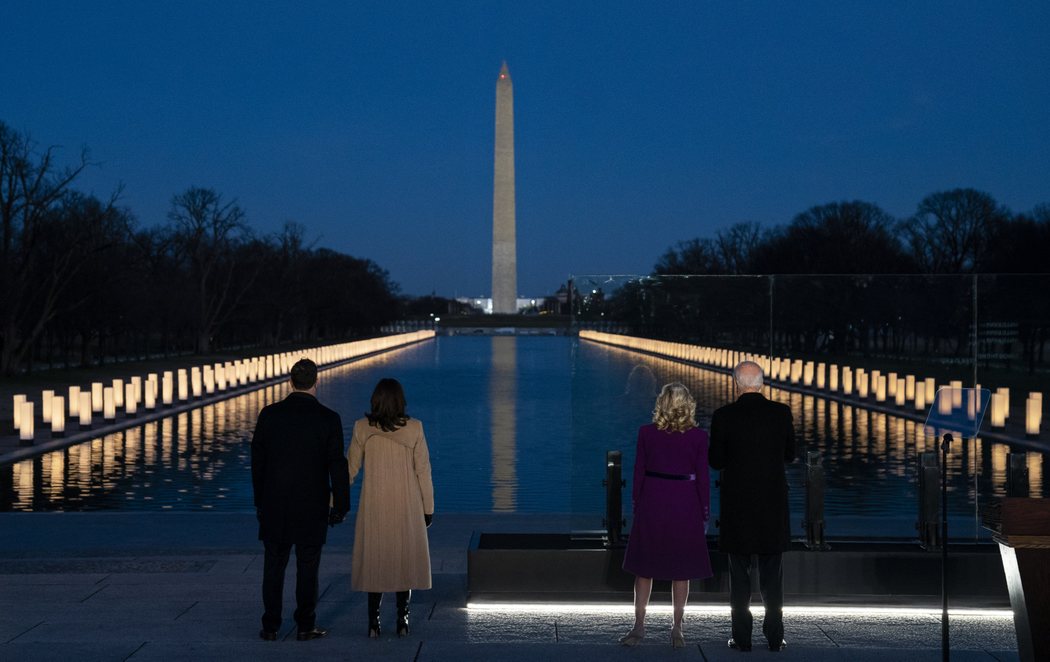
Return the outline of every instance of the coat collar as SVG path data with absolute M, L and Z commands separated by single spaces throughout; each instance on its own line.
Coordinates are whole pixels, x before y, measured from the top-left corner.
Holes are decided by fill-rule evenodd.
M 287 397 L 288 399 L 295 398 L 308 398 L 313 400 L 317 397 L 305 391 L 292 390 Z
M 766 400 L 765 396 L 760 392 L 747 392 L 742 394 L 738 397 L 738 401 L 743 402 L 756 402 L 760 400 Z

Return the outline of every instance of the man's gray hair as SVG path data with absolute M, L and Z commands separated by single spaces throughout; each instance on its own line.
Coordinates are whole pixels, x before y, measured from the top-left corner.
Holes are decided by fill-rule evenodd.
M 752 389 L 761 388 L 763 385 L 764 374 L 760 365 L 752 361 L 744 361 L 735 366 L 733 373 L 734 379 L 738 386 L 742 388 Z

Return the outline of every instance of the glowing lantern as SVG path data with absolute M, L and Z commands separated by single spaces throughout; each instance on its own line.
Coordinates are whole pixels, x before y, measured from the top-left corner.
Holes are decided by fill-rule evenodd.
M 1040 432 L 1042 413 L 1042 403 L 1041 394 L 1031 394 L 1026 401 L 1026 434 L 1030 436 L 1038 436 Z M 1032 397 L 1035 395 L 1039 395 L 1039 397 Z
M 54 390 L 44 390 L 42 392 L 41 415 L 43 423 L 50 423 L 51 421 L 53 404 L 52 403 L 54 396 Z
M 858 369 L 856 372 L 856 379 L 857 393 L 859 398 L 866 399 L 869 395 L 869 376 L 864 369 Z
M 93 413 L 101 413 L 103 410 L 103 384 L 99 382 L 93 382 L 91 385 L 91 408 Z
M 54 396 L 52 402 L 51 427 L 51 432 L 53 437 L 60 437 L 64 436 L 65 428 L 65 402 L 63 396 Z
M 202 396 L 203 388 L 201 368 L 196 366 L 191 369 L 190 377 L 192 394 L 194 398 L 199 398 Z
M 135 396 L 134 385 L 130 383 L 125 385 L 125 413 L 130 416 L 137 414 L 137 399 Z
M 925 382 L 916 382 L 914 386 L 914 409 L 917 411 L 921 411 L 925 409 L 926 405 L 926 401 Z
M 79 416 L 80 396 L 81 390 L 79 386 L 70 386 L 68 391 L 69 413 L 70 420 L 71 419 L 80 417 Z
M 32 442 L 34 437 L 34 428 L 35 424 L 34 415 L 34 403 L 29 401 L 21 402 L 21 412 L 20 419 L 19 438 L 21 442 Z
M 93 397 L 91 393 L 86 391 L 80 393 L 80 400 L 78 409 L 79 413 L 79 424 L 81 428 L 86 428 L 92 426 L 93 402 Z
M 122 408 L 125 403 L 125 391 L 123 379 L 112 379 L 112 385 L 114 396 L 115 407 Z
M 186 369 L 178 369 L 177 376 L 177 387 L 178 399 L 181 403 L 189 399 L 189 383 Z
M 169 406 L 173 404 L 174 382 L 174 373 L 171 371 L 164 371 L 161 386 L 161 401 L 164 405 Z
M 108 385 L 104 390 L 103 400 L 104 404 L 103 411 L 103 417 L 105 421 L 115 421 L 116 411 L 114 387 Z

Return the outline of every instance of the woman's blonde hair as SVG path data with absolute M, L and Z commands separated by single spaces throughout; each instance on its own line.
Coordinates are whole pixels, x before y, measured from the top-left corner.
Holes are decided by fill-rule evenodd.
M 676 432 L 683 432 L 697 426 L 695 417 L 696 403 L 689 391 L 683 384 L 675 382 L 664 385 L 657 398 L 653 415 L 653 421 L 660 430 Z

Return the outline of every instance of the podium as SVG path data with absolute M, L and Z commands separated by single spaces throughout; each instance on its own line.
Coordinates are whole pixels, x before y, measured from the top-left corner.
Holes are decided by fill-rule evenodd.
M 1026 498 L 1005 498 L 985 508 L 983 525 L 993 532 L 993 537 L 999 544 L 1015 625 L 1019 657 L 1024 662 L 1034 662 L 1038 660 L 1050 660 L 1050 499 Z

